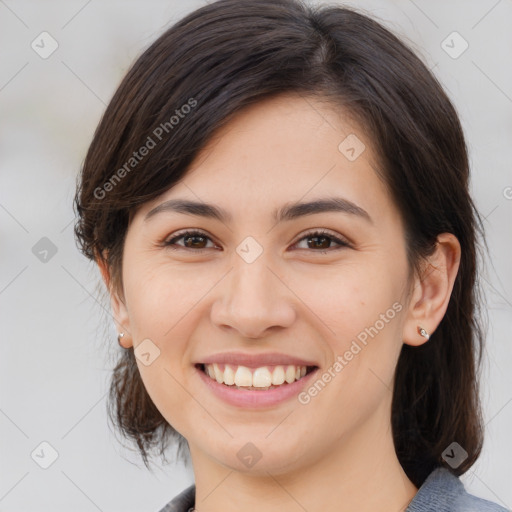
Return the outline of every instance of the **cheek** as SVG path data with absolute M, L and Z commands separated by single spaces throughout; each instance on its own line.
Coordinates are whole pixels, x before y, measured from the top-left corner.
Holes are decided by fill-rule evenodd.
M 392 380 L 401 345 L 401 313 L 404 309 L 400 292 L 406 275 L 401 265 L 368 256 L 363 264 L 363 258 L 356 263 L 340 265 L 325 272 L 318 270 L 310 275 L 302 274 L 301 278 L 294 280 L 293 289 L 317 318 L 316 322 L 331 358 L 328 364 L 333 365 L 338 361 L 338 365 L 330 371 L 337 376 L 332 381 L 337 383 L 330 389 L 338 396 L 331 395 L 327 400 L 342 400 L 355 405 L 359 402 L 369 401 L 385 392 L 387 387 L 392 385 Z M 303 308 L 304 314 L 310 314 Z
M 157 347 L 158 355 L 149 365 L 144 364 L 137 356 L 136 361 L 144 386 L 156 407 L 171 425 L 180 433 L 186 431 L 188 415 L 198 415 L 194 399 L 190 401 L 190 395 L 187 389 L 187 381 L 190 362 L 190 336 L 196 324 L 194 314 L 195 310 L 194 306 L 205 292 L 189 284 L 191 276 L 162 265 L 147 265 L 148 258 L 145 264 L 134 264 L 133 259 L 125 268 L 130 268 L 130 274 L 126 276 L 125 289 L 135 350 L 137 355 L 137 346 L 148 338 Z M 203 283 L 202 288 L 207 288 L 207 283 Z
M 405 274 L 400 269 L 399 265 L 394 266 L 375 256 L 369 255 L 352 261 L 344 261 L 331 267 L 307 268 L 300 272 L 289 273 L 288 280 L 290 287 L 303 303 L 310 308 L 331 332 L 343 347 L 342 341 L 356 336 L 360 332 L 376 322 L 391 308 L 388 316 L 395 317 L 397 308 L 392 309 L 394 303 L 401 299 L 400 290 Z M 380 321 L 377 328 L 382 328 Z
M 168 337 L 169 333 L 178 329 L 180 320 L 190 312 L 211 286 L 208 279 L 204 279 L 195 272 L 185 271 L 175 265 L 153 259 L 140 257 L 127 262 L 125 268 L 130 270 L 126 273 L 125 288 L 131 326 L 136 340 L 148 337 L 154 337 L 157 343 Z

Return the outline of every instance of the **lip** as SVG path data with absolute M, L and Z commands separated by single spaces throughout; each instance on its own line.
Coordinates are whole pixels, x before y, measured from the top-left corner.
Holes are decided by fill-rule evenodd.
M 267 390 L 245 390 L 219 383 L 205 374 L 199 365 L 193 367 L 208 389 L 217 397 L 226 403 L 236 407 L 253 409 L 272 407 L 291 399 L 296 398 L 303 389 L 308 386 L 317 373 L 320 368 L 317 367 L 300 379 L 290 384 L 283 384 L 275 388 Z
M 257 354 L 250 354 L 239 352 L 226 352 L 207 357 L 204 359 L 196 362 L 196 364 L 227 364 L 239 366 L 245 366 L 249 368 L 256 368 L 264 366 L 288 365 L 305 366 L 320 366 L 317 362 L 305 360 L 294 356 L 275 352 L 271 353 Z

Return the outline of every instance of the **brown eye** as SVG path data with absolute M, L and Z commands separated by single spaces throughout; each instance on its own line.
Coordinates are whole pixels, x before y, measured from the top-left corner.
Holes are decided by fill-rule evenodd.
M 323 236 L 314 236 L 312 237 L 308 237 L 308 240 L 313 241 L 312 243 L 308 243 L 309 248 L 315 249 L 318 248 L 322 249 L 326 249 L 330 247 L 331 240 L 329 237 Z
M 215 247 L 211 239 L 206 233 L 199 231 L 187 231 L 179 234 L 164 242 L 164 245 L 173 249 L 189 249 L 195 252 L 200 252 L 209 248 Z M 306 234 L 295 245 L 297 246 L 304 241 L 306 241 L 306 247 L 297 247 L 301 249 L 310 249 L 317 252 L 340 249 L 344 247 L 350 247 L 349 243 L 330 233 L 325 231 L 317 231 Z M 211 245 L 207 246 L 210 241 Z M 333 246 L 333 243 L 338 246 Z
M 183 237 L 185 247 L 190 248 L 204 248 L 207 238 L 203 236 L 195 235 L 187 235 Z
M 317 251 L 330 249 L 333 250 L 339 249 L 343 247 L 350 247 L 349 243 L 328 232 L 324 231 L 317 231 L 310 233 L 306 234 L 306 236 L 302 237 L 296 245 L 301 243 L 302 241 L 306 240 L 307 247 L 298 247 L 301 249 L 312 249 Z M 333 247 L 332 244 L 333 242 L 339 246 L 337 247 Z
M 199 252 L 205 249 L 210 248 L 214 245 L 208 247 L 207 245 L 210 240 L 211 243 L 211 239 L 205 233 L 198 231 L 188 231 L 180 234 L 164 242 L 164 245 L 174 249 L 191 249 Z M 183 240 L 183 243 L 178 243 L 176 242 Z

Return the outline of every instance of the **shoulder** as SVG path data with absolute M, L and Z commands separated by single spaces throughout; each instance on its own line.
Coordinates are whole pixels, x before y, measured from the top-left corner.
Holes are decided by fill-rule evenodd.
M 458 477 L 445 468 L 439 467 L 434 470 L 428 477 L 418 491 L 406 510 L 406 512 L 508 512 L 506 509 L 497 504 L 470 494 L 466 491 L 463 484 Z
M 195 485 L 193 484 L 177 495 L 158 512 L 186 512 L 193 508 L 195 504 Z

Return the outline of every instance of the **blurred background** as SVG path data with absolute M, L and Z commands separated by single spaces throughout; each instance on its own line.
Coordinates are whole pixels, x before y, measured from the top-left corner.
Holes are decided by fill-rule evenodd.
M 0 511 L 156 511 L 194 480 L 192 470 L 180 464 L 159 465 L 156 459 L 154 473 L 147 471 L 134 448 L 124 447 L 107 422 L 105 406 L 110 374 L 118 349 L 115 327 L 108 315 L 109 304 L 101 290 L 99 273 L 77 250 L 74 239 L 72 202 L 78 173 L 94 131 L 109 100 L 132 61 L 169 26 L 190 11 L 204 5 L 204 1 L 0 0 L 0 343 Z M 512 248 L 512 66 L 512 3 L 508 0 L 386 0 L 342 2 L 376 17 L 411 45 L 435 73 L 457 107 L 468 140 L 472 169 L 472 191 L 487 228 L 489 253 L 482 278 L 487 297 L 489 324 L 482 383 L 486 438 L 481 459 L 462 479 L 470 492 L 511 508 L 512 402 L 512 266 L 509 259 Z

